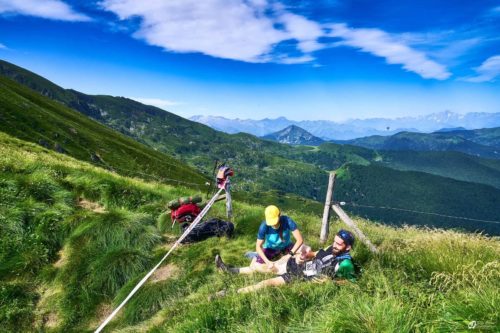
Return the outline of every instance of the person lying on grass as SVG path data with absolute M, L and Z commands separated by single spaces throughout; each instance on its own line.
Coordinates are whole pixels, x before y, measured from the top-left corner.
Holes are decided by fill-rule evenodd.
M 275 271 L 275 263 L 272 261 L 279 258 L 283 255 L 290 254 L 293 256 L 303 244 L 303 238 L 295 222 L 288 216 L 282 215 L 278 207 L 271 205 L 265 208 L 265 219 L 261 224 L 258 231 L 256 245 L 257 257 L 252 259 L 250 266 L 238 268 L 234 267 L 230 268 L 231 272 L 239 274 L 253 274 L 254 272 L 271 273 Z M 296 239 L 294 244 L 291 240 L 291 234 Z
M 336 235 L 334 239 L 333 244 L 326 249 L 322 249 L 316 252 L 312 252 L 309 247 L 303 246 L 300 254 L 293 256 L 290 253 L 274 263 L 274 272 L 278 277 L 265 280 L 253 285 L 238 289 L 237 293 L 245 293 L 252 292 L 265 287 L 272 286 L 280 286 L 291 282 L 295 280 L 318 281 L 324 281 L 330 278 L 339 281 L 347 281 L 355 282 L 355 272 L 350 251 L 354 243 L 354 237 L 351 232 L 344 230 L 340 230 Z M 216 265 L 219 270 L 227 272 L 233 272 L 225 265 L 220 257 L 216 255 Z M 224 296 L 227 292 L 224 289 L 216 294 L 218 296 Z

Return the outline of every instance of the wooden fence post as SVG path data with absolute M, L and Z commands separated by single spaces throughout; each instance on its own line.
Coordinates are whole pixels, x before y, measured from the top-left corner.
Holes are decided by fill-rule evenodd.
M 225 187 L 226 201 L 226 211 L 227 217 L 230 221 L 231 220 L 233 215 L 232 206 L 232 199 L 230 191 L 230 186 L 229 182 L 227 182 Z
M 328 237 L 329 233 L 330 208 L 332 204 L 333 193 L 334 185 L 336 177 L 336 172 L 330 172 L 329 179 L 328 187 L 326 195 L 322 224 L 320 236 L 320 242 L 325 243 Z

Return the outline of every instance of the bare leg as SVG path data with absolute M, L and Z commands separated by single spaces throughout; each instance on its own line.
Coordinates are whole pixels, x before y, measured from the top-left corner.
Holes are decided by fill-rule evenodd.
M 291 255 L 287 255 L 274 262 L 274 268 L 269 268 L 267 264 L 262 264 L 257 262 L 256 258 L 253 258 L 249 266 L 237 268 L 228 266 L 224 264 L 220 256 L 216 256 L 216 266 L 223 270 L 233 273 L 237 274 L 241 274 L 250 275 L 256 272 L 261 273 L 274 273 L 278 275 L 284 274 L 286 272 L 286 268 L 287 262 Z
M 237 268 L 237 273 L 240 274 L 244 274 L 248 275 L 253 274 L 256 272 L 261 273 L 272 273 L 273 271 L 265 264 L 258 263 L 254 257 L 249 265 L 250 266 Z
M 267 264 L 263 264 L 256 262 L 256 258 L 252 259 L 250 266 L 244 267 L 239 268 L 238 274 L 245 274 L 249 275 L 256 272 L 261 273 L 273 273 L 279 275 L 286 273 L 286 269 L 287 263 L 291 255 L 287 255 L 274 262 L 274 268 L 269 268 Z
M 250 267 L 254 272 L 265 273 L 272 273 L 272 269 L 268 267 L 268 265 L 264 263 L 259 263 L 256 258 L 253 258 L 251 262 Z
M 238 273 L 239 274 L 251 275 L 251 274 L 255 273 L 255 271 L 252 267 L 248 266 L 246 267 L 240 267 Z
M 278 277 L 273 278 L 265 280 L 264 280 L 254 285 L 248 286 L 237 290 L 238 293 L 246 293 L 253 292 L 266 287 L 273 286 L 278 286 L 283 285 L 286 283 L 284 279 L 280 276 Z

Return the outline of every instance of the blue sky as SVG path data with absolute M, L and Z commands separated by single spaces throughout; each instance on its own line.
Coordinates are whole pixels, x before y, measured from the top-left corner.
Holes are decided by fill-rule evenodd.
M 448 110 L 459 113 L 476 112 L 500 112 L 500 1 L 431 1 L 361 0 L 351 1 L 329 0 L 278 1 L 266 0 L 115 0 L 84 1 L 80 0 L 0 0 L 0 58 L 34 71 L 62 86 L 87 93 L 125 96 L 156 105 L 185 117 L 199 114 L 256 119 L 283 116 L 296 120 L 315 119 L 339 120 L 358 118 L 411 116 Z

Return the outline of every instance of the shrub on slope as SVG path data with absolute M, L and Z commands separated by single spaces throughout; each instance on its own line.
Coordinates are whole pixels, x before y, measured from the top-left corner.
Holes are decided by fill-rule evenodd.
M 378 332 L 382 331 L 419 332 L 466 330 L 474 321 L 480 330 L 494 332 L 499 325 L 500 247 L 498 239 L 480 235 L 428 229 L 388 227 L 356 219 L 360 226 L 379 248 L 380 254 L 374 257 L 361 242 L 356 245 L 353 255 L 364 269 L 356 284 L 337 285 L 330 282 L 323 284 L 299 282 L 249 295 L 238 295 L 233 292 L 238 288 L 262 280 L 267 276 L 235 276 L 217 273 L 213 265 L 213 256 L 220 252 L 225 260 L 236 265 L 246 265 L 249 261 L 241 254 L 254 247 L 256 231 L 262 217 L 263 207 L 235 202 L 235 235 L 233 239 L 213 238 L 199 243 L 183 246 L 168 259 L 168 264 L 178 268 L 178 273 L 166 279 L 147 283 L 126 306 L 107 330 L 120 332 L 185 332 L 208 331 L 247 332 L 263 331 L 276 332 Z M 122 177 L 73 159 L 0 134 L 1 201 L 0 206 L 0 250 L 2 254 L 0 284 L 0 323 L 5 331 L 92 331 L 163 255 L 177 235 L 172 231 L 162 235 L 154 224 L 166 201 L 176 196 L 192 193 L 184 189 Z M 318 249 L 319 216 L 295 208 L 285 212 L 297 221 L 309 244 Z M 79 197 L 101 205 L 103 210 L 94 211 L 79 206 Z M 223 288 L 229 289 L 229 296 L 209 302 L 208 296 Z M 216 204 L 211 215 L 222 215 L 224 204 Z M 334 219 L 331 229 L 335 230 L 342 225 Z

